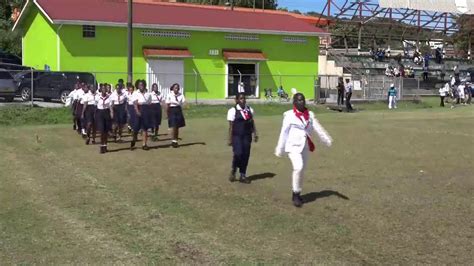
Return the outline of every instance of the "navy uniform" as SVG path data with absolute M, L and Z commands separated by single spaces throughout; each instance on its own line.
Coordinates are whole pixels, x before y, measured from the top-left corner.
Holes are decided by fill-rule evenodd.
M 152 123 L 154 125 L 152 125 L 154 129 L 160 126 L 161 125 L 162 117 L 162 110 L 161 103 L 163 99 L 159 92 L 157 93 L 153 91 L 150 93 L 151 101 Z M 155 132 L 156 135 L 159 132 Z
M 126 107 L 128 96 L 127 98 L 127 93 L 126 93 L 122 91 L 120 94 L 116 91 L 115 91 L 111 94 L 110 99 L 111 103 L 113 106 L 114 115 L 113 122 L 114 123 L 120 127 L 123 127 L 127 122 L 127 112 Z
M 250 156 L 251 145 L 252 139 L 252 133 L 254 132 L 255 128 L 253 117 L 254 117 L 254 113 L 253 109 L 246 105 L 243 110 L 239 104 L 229 110 L 227 116 L 227 120 L 232 123 L 231 135 L 233 152 L 232 171 L 231 175 L 235 174 L 238 168 L 240 172 L 241 180 L 247 181 L 246 176 L 247 168 Z
M 87 139 L 86 144 L 89 144 L 89 142 L 91 138 L 91 134 L 89 126 L 92 127 L 92 143 L 95 144 L 95 115 L 98 96 L 97 94 L 93 94 L 90 90 L 89 92 L 83 95 L 80 102 L 83 106 L 83 122 L 87 130 L 86 135 L 87 133 Z
M 97 106 L 95 119 L 96 125 L 96 129 L 101 132 L 101 145 L 100 152 L 103 153 L 107 152 L 107 137 L 112 128 L 112 122 L 111 111 L 112 103 L 110 95 L 104 95 L 106 96 L 99 95 L 97 98 Z
M 132 123 L 132 128 L 134 132 L 139 132 L 140 129 L 146 131 L 152 128 L 152 115 L 150 105 L 151 101 L 151 97 L 150 93 L 146 92 L 143 93 L 139 91 L 135 91 L 132 96 L 133 100 L 133 103 L 137 103 L 139 112 L 140 111 L 141 116 L 136 115 L 135 119 Z
M 184 94 L 180 93 L 177 96 L 172 90 L 168 95 L 166 101 L 166 102 L 169 106 L 168 111 L 168 124 L 169 128 L 178 128 L 185 127 L 185 121 L 184 116 L 182 111 L 182 107 L 185 103 L 185 99 Z

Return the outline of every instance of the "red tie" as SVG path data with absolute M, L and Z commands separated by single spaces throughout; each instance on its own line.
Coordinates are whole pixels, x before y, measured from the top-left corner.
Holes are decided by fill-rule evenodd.
M 305 128 L 307 128 L 309 125 L 309 112 L 306 108 L 304 112 L 301 112 L 294 107 L 293 110 L 296 117 L 300 119 L 303 124 L 305 124 Z M 312 153 L 315 149 L 315 145 L 312 140 L 310 136 L 307 134 L 306 133 L 307 142 L 308 140 L 309 149 Z M 306 122 L 306 123 L 304 122 L 305 120 Z

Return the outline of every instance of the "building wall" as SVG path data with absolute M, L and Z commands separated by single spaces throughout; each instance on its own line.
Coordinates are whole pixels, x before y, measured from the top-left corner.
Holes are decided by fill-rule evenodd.
M 36 69 L 44 69 L 45 65 L 49 65 L 52 70 L 58 70 L 57 61 L 57 41 L 55 29 L 49 22 L 45 16 L 36 8 L 32 8 L 22 27 L 23 37 L 23 52 L 22 50 L 23 63 L 28 66 L 34 67 Z
M 259 87 L 260 97 L 264 94 L 264 88 L 272 88 L 274 93 L 281 82 L 287 93 L 293 87 L 306 94 L 308 98 L 314 98 L 314 81 L 318 73 L 318 55 L 319 37 L 303 37 L 308 40 L 304 43 L 289 43 L 282 40 L 284 36 L 272 35 L 259 35 L 259 41 L 229 40 L 225 38 L 227 33 L 213 32 L 190 32 L 190 37 L 186 38 L 146 36 L 142 34 L 143 29 L 134 29 L 134 79 L 142 78 L 146 80 L 147 62 L 143 54 L 143 47 L 184 47 L 189 49 L 194 58 L 184 59 L 185 82 L 184 87 L 188 97 L 194 97 L 197 90 L 197 97 L 201 99 L 221 99 L 225 97 L 226 75 L 226 63 L 222 55 L 222 49 L 260 49 L 269 60 L 259 63 Z M 82 26 L 63 25 L 59 30 L 60 44 L 60 71 L 83 71 L 96 73 L 98 82 L 116 83 L 119 78 L 126 79 L 127 63 L 127 41 L 126 28 L 96 26 L 96 37 L 91 39 L 82 37 Z M 41 69 L 47 64 L 51 66 L 53 70 L 58 70 L 56 55 L 56 36 L 54 28 L 60 27 L 49 25 L 45 18 L 36 10 L 29 15 L 32 20 L 30 28 L 26 29 L 25 64 Z M 211 49 L 219 49 L 219 55 L 209 55 Z M 199 73 L 199 78 L 195 78 L 194 70 Z

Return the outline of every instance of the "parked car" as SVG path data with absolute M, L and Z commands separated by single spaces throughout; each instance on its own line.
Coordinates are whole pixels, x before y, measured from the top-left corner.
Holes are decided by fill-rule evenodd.
M 33 88 L 34 98 L 42 98 L 46 101 L 51 101 L 51 99 L 58 99 L 65 104 L 67 97 L 73 88 L 77 81 L 84 82 L 89 85 L 96 85 L 95 78 L 92 73 L 78 72 L 60 72 L 38 71 L 33 71 Z M 31 79 L 31 71 L 25 71 L 14 76 L 18 88 L 17 92 L 21 97 L 23 101 L 27 101 L 31 100 L 31 88 L 32 84 Z
M 4 69 L 0 69 L 0 97 L 4 97 L 6 101 L 11 102 L 13 101 L 16 93 L 17 89 L 13 76 L 6 70 Z

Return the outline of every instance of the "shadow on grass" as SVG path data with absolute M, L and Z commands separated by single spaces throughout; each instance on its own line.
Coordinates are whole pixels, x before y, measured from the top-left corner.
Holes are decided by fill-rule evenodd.
M 271 173 L 267 172 L 267 173 L 258 174 L 249 176 L 250 177 L 246 177 L 251 181 L 254 181 L 268 178 L 272 178 L 277 175 L 275 173 Z
M 341 199 L 348 200 L 350 198 L 336 191 L 328 190 L 322 190 L 324 191 L 317 192 L 313 192 L 303 195 L 302 196 L 303 202 L 305 203 L 309 203 L 317 200 L 318 199 L 324 198 L 332 196 L 336 196 Z

